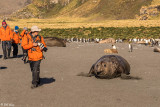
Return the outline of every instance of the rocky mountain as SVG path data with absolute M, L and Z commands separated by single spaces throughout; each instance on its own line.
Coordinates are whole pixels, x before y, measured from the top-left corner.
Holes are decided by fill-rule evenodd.
M 142 20 L 152 19 L 159 18 L 160 14 L 160 0 L 153 0 L 151 5 L 147 6 L 143 6 L 140 10 L 140 15 L 139 19 Z
M 4 16 L 9 15 L 18 10 L 25 7 L 26 6 L 31 3 L 31 0 L 0 0 L 0 16 Z
M 140 11 L 142 7 L 151 5 L 153 2 L 154 1 L 155 2 L 156 0 L 17 0 L 17 5 L 19 5 L 20 6 L 16 8 L 11 11 L 7 12 L 9 13 L 7 14 L 12 13 L 11 17 L 22 18 L 45 18 L 64 17 L 74 17 L 82 18 L 86 18 L 89 20 L 95 21 L 99 20 L 112 19 L 120 20 L 121 19 L 131 19 L 135 18 L 136 15 L 140 15 Z M 11 0 L 2 0 L 5 1 L 13 1 Z M 12 14 L 13 11 L 17 11 L 13 13 Z

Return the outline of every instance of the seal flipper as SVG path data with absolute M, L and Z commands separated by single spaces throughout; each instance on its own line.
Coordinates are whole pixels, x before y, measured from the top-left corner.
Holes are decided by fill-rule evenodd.
M 88 77 L 94 76 L 95 72 L 94 71 L 94 66 L 96 65 L 92 65 L 92 66 L 88 74 Z
M 86 73 L 82 72 L 77 75 L 78 76 L 90 77 L 94 76 L 94 66 L 93 64 L 89 72 L 90 73 Z

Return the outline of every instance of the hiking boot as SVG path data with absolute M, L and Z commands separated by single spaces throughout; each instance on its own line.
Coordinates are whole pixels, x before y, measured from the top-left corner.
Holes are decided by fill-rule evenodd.
M 5 60 L 8 58 L 6 57 L 2 58 Z
M 13 58 L 17 58 L 17 55 L 13 55 Z
M 26 58 L 22 58 L 22 61 L 26 60 L 24 59 Z
M 8 60 L 9 59 L 12 57 L 8 56 Z
M 38 86 L 39 85 L 32 84 L 31 87 L 31 89 L 37 88 Z

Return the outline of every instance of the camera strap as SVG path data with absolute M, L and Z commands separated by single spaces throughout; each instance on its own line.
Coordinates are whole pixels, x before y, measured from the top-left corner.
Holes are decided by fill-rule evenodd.
M 36 43 L 40 42 L 41 44 L 41 37 L 42 36 L 38 35 L 34 37 L 33 36 L 31 33 L 30 35 L 34 43 Z M 32 48 L 32 51 L 36 51 L 36 49 L 34 48 Z M 39 37 L 39 40 L 37 40 L 37 37 Z

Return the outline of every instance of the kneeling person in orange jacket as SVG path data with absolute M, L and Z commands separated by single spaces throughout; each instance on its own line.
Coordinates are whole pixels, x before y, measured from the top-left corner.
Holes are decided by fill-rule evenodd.
M 16 25 L 13 33 L 13 39 L 12 43 L 13 49 L 13 57 L 17 57 L 18 53 L 18 45 L 20 42 L 21 37 L 20 37 L 18 29 L 20 28 L 17 26 Z
M 23 46 L 23 48 L 28 50 L 28 56 L 30 64 L 30 66 L 32 74 L 32 84 L 31 88 L 35 88 L 39 86 L 38 85 L 40 84 L 40 76 L 39 78 L 40 70 L 40 65 L 41 61 L 43 58 L 43 52 L 41 51 L 47 51 L 46 45 L 42 36 L 38 35 L 41 30 L 41 28 L 40 30 L 37 26 L 33 26 L 32 28 L 31 26 L 31 33 L 24 37 Z

